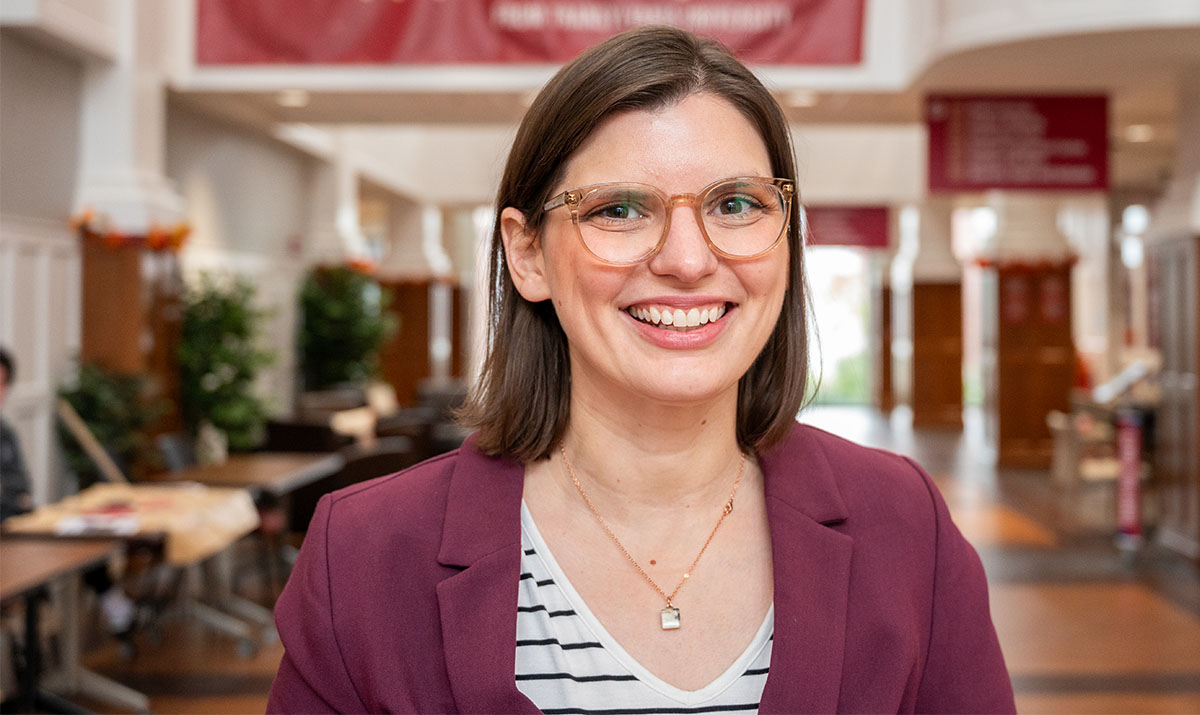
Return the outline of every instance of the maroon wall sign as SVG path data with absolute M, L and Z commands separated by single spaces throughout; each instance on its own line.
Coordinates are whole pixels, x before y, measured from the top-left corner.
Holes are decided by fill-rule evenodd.
M 860 63 L 864 0 L 197 0 L 196 61 L 198 65 L 541 63 L 560 63 L 572 58 L 584 49 L 625 29 L 650 24 L 672 24 L 722 41 L 748 63 L 798 65 L 851 65 Z
M 889 216 L 887 207 L 807 206 L 805 210 L 808 228 L 807 245 L 836 246 L 853 246 L 871 248 L 887 248 L 889 244 Z
M 926 98 L 925 112 L 929 133 L 929 191 L 971 191 L 991 189 L 1072 190 L 1106 190 L 1108 186 L 1108 134 L 1107 97 L 1098 96 L 958 96 L 936 95 Z

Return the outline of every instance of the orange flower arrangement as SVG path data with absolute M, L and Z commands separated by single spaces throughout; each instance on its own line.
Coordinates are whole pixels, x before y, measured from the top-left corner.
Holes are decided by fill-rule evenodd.
M 346 264 L 349 269 L 368 276 L 373 275 L 376 269 L 374 262 L 368 259 L 362 258 L 354 258 L 347 260 Z
M 77 231 L 84 239 L 101 241 L 106 247 L 114 250 L 125 246 L 148 249 L 156 252 L 169 251 L 176 253 L 182 248 L 191 229 L 185 221 L 166 227 L 152 223 L 145 235 L 128 234 L 113 228 L 107 217 L 97 215 L 92 209 L 87 208 L 71 219 L 70 224 L 73 230 Z

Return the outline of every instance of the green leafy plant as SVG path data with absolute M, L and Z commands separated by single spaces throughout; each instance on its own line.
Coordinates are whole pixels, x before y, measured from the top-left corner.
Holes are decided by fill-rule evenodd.
M 305 389 L 314 390 L 345 384 L 361 384 L 377 374 L 379 349 L 394 330 L 394 321 L 386 310 L 391 296 L 371 277 L 349 266 L 315 268 L 306 278 L 300 291 L 301 321 L 299 339 L 300 359 Z
M 134 463 L 153 459 L 144 430 L 165 412 L 165 403 L 147 399 L 146 377 L 136 374 L 120 374 L 108 371 L 95 364 L 82 363 L 73 381 L 60 387 L 58 394 L 72 406 L 113 460 L 127 475 Z M 67 468 L 76 475 L 81 489 L 90 486 L 100 478 L 99 471 L 68 429 L 59 421 L 58 434 Z
M 253 393 L 253 384 L 261 370 L 275 360 L 273 353 L 260 348 L 258 339 L 266 312 L 254 306 L 255 287 L 243 278 L 221 283 L 207 275 L 202 277 L 200 286 L 187 294 L 178 354 L 181 373 L 181 404 L 183 420 L 194 435 L 203 421 L 208 421 L 226 435 L 230 450 L 247 450 L 256 447 L 262 440 L 267 412 L 265 403 Z

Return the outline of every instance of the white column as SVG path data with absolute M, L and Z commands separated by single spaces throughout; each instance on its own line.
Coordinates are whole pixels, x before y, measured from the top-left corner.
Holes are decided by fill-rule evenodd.
M 388 229 L 388 238 L 380 268 L 381 273 L 391 278 L 410 279 L 418 280 L 428 278 L 431 273 L 425 254 L 424 241 L 424 207 L 409 200 L 397 197 L 389 201 L 387 213 Z
M 925 283 L 962 283 L 962 268 L 952 251 L 952 215 L 954 207 L 952 199 L 944 196 L 928 196 L 918 208 L 917 246 L 915 255 L 912 260 L 912 280 L 914 284 Z
M 452 265 L 443 245 L 443 231 L 444 223 L 442 209 L 433 205 L 427 205 L 422 208 L 422 247 L 425 260 L 433 276 L 430 286 L 429 349 L 431 376 L 436 379 L 448 379 L 451 373 L 453 342 L 453 278 L 451 274 Z
M 115 61 L 89 60 L 85 66 L 83 99 L 80 174 L 75 201 L 76 210 L 91 209 L 110 220 L 119 231 L 142 234 L 153 224 L 168 225 L 182 218 L 182 200 L 164 176 L 165 121 L 165 81 L 162 71 L 162 49 L 159 41 L 167 29 L 161 4 L 122 0 L 110 0 L 118 39 Z
M 306 252 L 307 263 L 340 263 L 347 259 L 370 259 L 367 241 L 360 224 L 359 209 L 359 178 L 344 142 L 339 135 L 335 139 L 336 151 L 330 160 L 318 162 L 314 170 L 311 183 L 310 218 L 311 233 Z
M 1009 191 L 990 191 L 986 196 L 986 202 L 995 212 L 997 227 L 982 252 L 984 256 L 999 262 L 1010 261 L 1065 261 L 1071 257 L 1072 251 L 1067 238 L 1058 226 L 1059 199 L 1044 193 Z
M 1154 206 L 1146 236 L 1148 242 L 1173 239 L 1185 234 L 1200 232 L 1200 66 L 1191 67 L 1181 78 L 1178 87 L 1178 113 L 1176 129 L 1177 145 L 1173 178 L 1162 200 Z

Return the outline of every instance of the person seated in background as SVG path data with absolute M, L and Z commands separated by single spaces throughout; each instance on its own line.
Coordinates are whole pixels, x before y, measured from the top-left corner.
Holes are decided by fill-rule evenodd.
M 0 413 L 0 523 L 11 517 L 31 511 L 34 505 L 31 493 L 29 477 L 22 455 L 16 431 Z M 115 634 L 125 634 L 132 628 L 135 614 L 134 604 L 119 586 L 114 583 L 108 571 L 107 565 L 101 565 L 83 572 L 83 580 L 98 596 L 108 630 Z M 0 409 L 4 405 L 9 390 L 15 378 L 15 361 L 8 351 L 0 346 Z
M 30 511 L 33 507 L 28 477 L 22 456 L 16 432 L 0 413 L 0 523 L 10 517 Z M 0 408 L 4 404 L 14 373 L 13 361 L 8 352 L 0 347 Z

